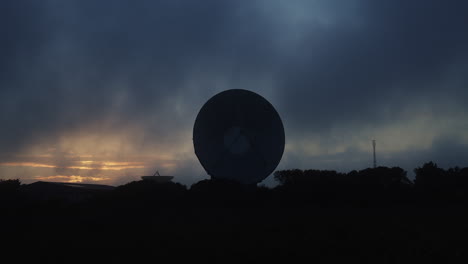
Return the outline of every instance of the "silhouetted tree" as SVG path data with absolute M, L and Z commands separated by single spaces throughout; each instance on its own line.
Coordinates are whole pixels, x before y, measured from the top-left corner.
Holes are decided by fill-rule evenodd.
M 359 171 L 352 171 L 347 174 L 329 170 L 287 170 L 275 172 L 275 179 L 282 184 L 275 189 L 285 194 L 285 199 L 293 198 L 297 201 L 301 199 L 303 201 L 312 201 L 322 203 L 346 204 L 350 202 L 365 206 L 369 204 L 376 204 L 383 201 L 389 202 L 394 201 L 404 201 L 408 199 L 412 183 L 406 176 L 406 171 L 398 167 L 380 167 L 366 169 Z
M 379 186 L 387 188 L 395 187 L 403 185 L 411 185 L 412 183 L 406 176 L 406 171 L 401 168 L 397 167 L 390 168 L 386 167 L 380 167 L 376 168 L 371 168 L 358 171 L 354 170 L 346 174 L 328 170 L 290 170 L 276 171 L 274 175 L 276 180 L 285 186 L 294 186 L 308 188 L 314 187 L 313 185 L 325 186 L 326 185 L 331 186 L 331 185 L 335 186 L 346 184 L 358 185 Z
M 142 180 L 140 181 L 135 181 L 119 186 L 114 190 L 112 191 L 111 196 L 116 199 L 120 201 L 131 203 L 138 201 L 145 202 L 149 202 L 160 205 L 170 205 L 174 203 L 180 202 L 185 196 L 187 190 L 186 186 L 179 183 L 167 182 L 169 183 L 159 183 L 151 181 Z
M 21 185 L 21 183 L 19 179 L 1 180 L 0 178 L 0 193 L 12 193 L 18 190 Z
M 430 191 L 436 191 L 444 189 L 444 185 L 448 184 L 450 180 L 446 175 L 446 171 L 438 167 L 436 163 L 431 161 L 426 163 L 422 166 L 414 169 L 415 175 L 415 186 L 421 190 Z
M 279 182 L 282 185 L 286 186 L 307 187 L 313 187 L 313 185 L 338 184 L 344 180 L 345 174 L 334 171 L 326 170 L 304 170 L 294 169 L 292 170 L 288 170 L 276 171 L 274 174 L 275 180 Z
M 245 185 L 235 182 L 226 180 L 207 179 L 198 182 L 192 185 L 189 191 L 190 197 L 192 201 L 199 205 L 220 205 L 237 206 L 241 205 L 245 206 L 249 206 L 257 202 L 255 200 L 256 195 L 263 195 L 267 191 L 264 187 L 259 189 L 256 185 Z
M 293 169 L 291 170 L 287 170 L 275 171 L 274 174 L 274 179 L 280 183 L 282 185 L 288 185 L 297 183 L 304 180 L 304 172 L 301 170 L 297 169 Z
M 323 170 L 286 170 L 274 172 L 275 180 L 281 184 L 274 189 L 280 195 L 282 200 L 288 204 L 303 205 L 310 203 L 329 204 L 327 203 L 338 201 L 343 201 L 346 194 L 348 192 L 346 174 L 340 173 L 335 171 Z
M 0 180 L 0 208 L 8 207 L 10 206 L 14 206 L 19 202 L 18 199 L 19 189 L 22 183 L 17 179 L 13 180 Z
M 458 188 L 458 193 L 466 199 L 468 199 L 468 167 L 466 167 L 461 169 L 460 169 L 456 175 L 455 181 Z
M 416 175 L 415 186 L 418 193 L 417 195 L 421 198 L 439 202 L 460 202 L 464 200 L 459 198 L 466 197 L 466 177 L 466 173 L 464 169 L 461 170 L 457 167 L 446 170 L 438 167 L 436 163 L 432 162 L 428 162 L 421 167 L 416 168 L 414 171 Z
M 357 172 L 351 172 L 348 176 L 357 178 L 354 180 L 359 180 L 363 184 L 364 184 L 386 188 L 398 188 L 402 186 L 408 185 L 412 185 L 412 183 L 407 177 L 407 172 L 399 167 L 392 167 L 392 168 L 380 166 L 376 168 L 370 168 Z
M 459 167 L 455 167 L 453 168 L 449 168 L 446 172 L 445 170 L 445 174 L 446 180 L 451 181 L 444 186 L 451 191 L 454 196 L 458 199 L 464 199 L 468 198 L 468 168 L 464 168 L 460 169 Z
M 461 169 L 460 169 L 456 172 L 458 172 L 456 175 L 456 181 L 457 185 L 463 186 L 464 188 L 468 188 L 468 167 L 466 167 Z

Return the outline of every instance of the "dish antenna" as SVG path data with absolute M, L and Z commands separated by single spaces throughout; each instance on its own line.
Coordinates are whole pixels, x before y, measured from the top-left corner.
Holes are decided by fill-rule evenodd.
M 159 171 L 157 171 L 151 176 L 141 176 L 142 180 L 151 181 L 159 183 L 162 183 L 171 182 L 171 180 L 175 177 L 171 176 L 163 176 L 159 174 Z
M 231 89 L 217 94 L 208 100 L 201 109 L 196 118 L 193 131 L 193 141 L 195 152 L 201 164 L 209 175 L 214 179 L 232 180 L 245 184 L 256 184 L 268 177 L 275 169 L 279 163 L 284 152 L 285 140 L 284 128 L 280 116 L 271 104 L 263 97 L 253 92 L 240 89 Z

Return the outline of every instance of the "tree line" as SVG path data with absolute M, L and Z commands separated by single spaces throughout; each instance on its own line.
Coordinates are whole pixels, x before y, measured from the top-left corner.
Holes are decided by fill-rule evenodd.
M 126 204 L 136 203 L 140 201 L 155 201 L 162 205 L 187 204 L 212 204 L 251 205 L 266 204 L 273 201 L 277 204 L 330 203 L 356 203 L 365 205 L 387 203 L 403 203 L 419 201 L 460 202 L 468 201 L 468 167 L 464 168 L 457 167 L 445 169 L 439 167 L 433 162 L 428 162 L 414 169 L 415 177 L 414 181 L 409 179 L 405 170 L 399 167 L 382 167 L 354 170 L 347 173 L 338 172 L 333 170 L 302 170 L 298 169 L 282 170 L 274 172 L 274 179 L 279 183 L 274 189 L 261 186 L 247 186 L 231 182 L 216 180 L 203 180 L 193 185 L 189 188 L 179 183 L 172 183 L 162 184 L 145 181 L 135 181 L 119 186 L 114 190 L 97 195 L 99 202 Z M 0 180 L 0 199 L 5 201 L 22 194 L 22 186 L 20 180 Z
M 362 170 L 354 170 L 347 173 L 343 173 L 332 170 L 301 170 L 297 169 L 276 171 L 274 174 L 275 180 L 281 184 L 276 188 L 288 194 L 299 194 L 305 197 L 309 197 L 325 199 L 327 195 L 329 199 L 346 199 L 361 198 L 361 200 L 386 199 L 393 201 L 415 201 L 419 200 L 438 201 L 464 201 L 468 200 L 468 167 L 462 168 L 457 167 L 446 169 L 441 168 L 435 163 L 431 161 L 424 164 L 420 167 L 414 168 L 415 180 L 410 180 L 407 176 L 407 172 L 403 169 L 399 167 L 385 167 L 369 168 Z M 329 197 L 332 195 L 336 197 Z

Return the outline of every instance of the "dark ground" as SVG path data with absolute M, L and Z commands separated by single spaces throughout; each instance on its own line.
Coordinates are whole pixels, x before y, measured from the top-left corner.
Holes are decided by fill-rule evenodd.
M 380 263 L 462 263 L 467 254 L 468 228 L 467 199 L 462 195 L 441 199 L 446 196 L 408 186 L 394 189 L 343 185 L 326 185 L 311 187 L 283 185 L 273 189 L 241 186 L 236 184 L 205 180 L 194 185 L 189 189 L 176 183 L 158 184 L 142 181 L 129 183 L 114 190 L 96 193 L 86 200 L 74 201 L 63 199 L 40 200 L 27 194 L 21 189 L 3 193 L 1 197 L 1 234 L 4 252 L 9 249 L 27 252 L 16 256 L 22 258 L 70 260 L 77 257 L 85 258 L 97 252 L 107 261 L 121 260 L 123 255 L 128 261 L 150 257 L 155 260 L 164 256 L 176 261 L 189 258 L 199 258 L 221 262 L 235 262 L 239 258 L 244 262 L 256 260 L 300 260 L 313 263 L 353 261 Z
M 149 197 L 149 193 L 141 192 L 129 194 L 108 193 L 85 202 L 75 203 L 52 201 L 37 203 L 25 200 L 2 210 L 2 239 L 12 248 L 28 250 L 33 249 L 42 252 L 81 252 L 104 251 L 143 252 L 140 254 L 175 256 L 186 254 L 204 254 L 208 257 L 221 256 L 249 256 L 270 259 L 301 256 L 311 261 L 322 261 L 358 259 L 381 263 L 399 263 L 412 261 L 439 262 L 452 262 L 465 255 L 468 230 L 468 216 L 465 204 L 443 204 L 433 205 L 412 201 L 407 204 L 371 204 L 349 203 L 298 202 L 294 199 L 272 197 L 272 190 L 248 190 L 247 197 L 230 197 L 202 196 L 186 190 L 181 197 Z

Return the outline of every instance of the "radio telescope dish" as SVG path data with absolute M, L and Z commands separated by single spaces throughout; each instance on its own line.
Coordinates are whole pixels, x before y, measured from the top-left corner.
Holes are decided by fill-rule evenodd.
M 279 163 L 284 152 L 285 140 L 284 128 L 280 116 L 271 104 L 263 97 L 253 92 L 240 89 L 233 89 L 224 91 L 215 95 L 204 104 L 196 118 L 193 131 L 193 140 L 195 152 L 201 164 L 209 175 L 214 179 L 232 180 L 245 184 L 256 184 L 263 180 L 273 172 Z

